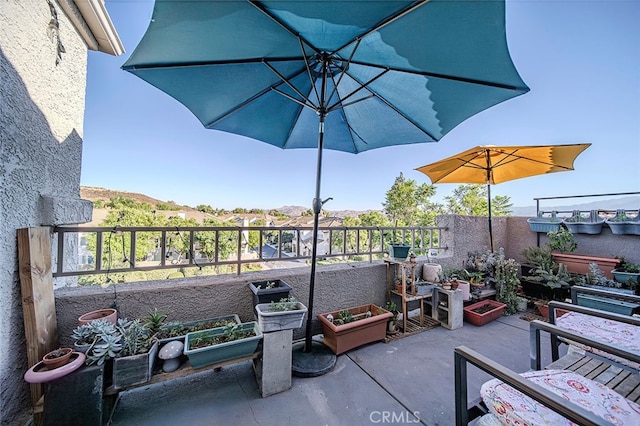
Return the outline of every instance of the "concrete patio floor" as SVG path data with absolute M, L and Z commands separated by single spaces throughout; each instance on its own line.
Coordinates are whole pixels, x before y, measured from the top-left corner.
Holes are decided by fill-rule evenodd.
M 293 378 L 290 390 L 265 398 L 260 396 L 251 362 L 245 362 L 226 367 L 218 372 L 210 370 L 177 380 L 155 384 L 120 393 L 120 398 L 113 412 L 111 424 L 115 426 L 142 425 L 256 425 L 260 426 L 301 425 L 309 426 L 322 425 L 418 424 L 431 425 L 451 425 L 455 424 L 454 409 L 454 376 L 453 351 L 456 346 L 465 345 L 517 372 L 529 370 L 529 323 L 516 315 L 501 318 L 481 327 L 477 327 L 465 322 L 463 327 L 452 331 L 439 327 L 387 343 L 373 343 L 338 356 L 335 369 L 323 376 L 311 378 Z M 469 365 L 469 400 L 476 399 L 481 385 L 489 377 Z M 550 363 L 548 339 L 544 339 L 544 365 Z

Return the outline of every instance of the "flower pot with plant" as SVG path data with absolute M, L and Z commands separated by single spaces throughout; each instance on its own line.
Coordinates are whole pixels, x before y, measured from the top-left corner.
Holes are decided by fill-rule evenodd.
M 260 304 L 256 305 L 256 310 L 258 318 L 258 324 L 262 332 L 272 332 L 291 329 L 296 329 L 302 327 L 307 310 L 306 306 L 292 297 L 280 299 L 278 302 L 273 301 L 268 304 Z
M 569 273 L 585 275 L 589 274 L 589 264 L 594 263 L 598 264 L 599 268 L 605 272 L 606 277 L 612 279 L 613 277 L 610 271 L 620 263 L 620 259 L 613 257 L 606 257 L 577 254 L 572 254 L 577 248 L 577 244 L 571 232 L 564 228 L 557 229 L 559 230 L 546 233 L 550 240 L 548 246 L 552 253 L 553 261 L 566 265 Z
M 618 235 L 622 234 L 633 235 L 640 235 L 640 210 L 633 216 L 627 215 L 627 211 L 622 209 L 616 210 L 616 215 L 612 218 L 606 219 L 605 222 L 610 228 L 612 233 Z
M 70 361 L 72 355 L 73 349 L 71 348 L 59 348 L 55 350 L 48 353 L 44 356 L 42 361 L 46 365 L 49 370 L 54 369 L 62 366 L 66 364 Z
M 256 352 L 258 345 L 262 339 L 263 335 L 258 326 L 257 322 L 252 322 L 237 324 L 231 324 L 224 327 L 188 333 L 185 341 L 184 354 L 188 356 L 190 363 L 193 368 L 201 368 L 206 366 L 236 359 L 250 356 Z
M 637 291 L 640 283 L 640 264 L 630 262 L 623 258 L 621 258 L 621 261 L 617 268 L 613 269 L 611 272 L 614 277 L 616 281 L 627 285 L 627 287 L 633 289 Z
M 463 308 L 465 321 L 466 321 L 476 326 L 482 326 L 500 317 L 505 309 L 506 305 L 503 303 L 498 302 L 494 300 L 487 299 L 470 305 Z
M 153 331 L 146 323 L 139 319 L 131 320 L 124 318 L 117 321 L 116 328 L 117 332 L 122 336 L 122 348 L 113 359 L 113 385 L 114 389 L 120 389 L 139 384 L 148 382 L 151 378 L 158 350 L 158 343 Z
M 545 212 L 538 212 L 537 218 L 528 218 L 527 221 L 530 227 L 533 232 L 542 232 L 546 233 L 552 231 L 558 230 L 562 224 L 562 219 L 557 217 L 557 211 L 550 212 L 550 216 L 545 216 Z
M 580 233 L 593 235 L 600 234 L 606 219 L 601 218 L 597 210 L 592 210 L 588 216 L 583 216 L 579 210 L 574 210 L 571 217 L 563 219 L 563 223 L 571 233 Z
M 278 301 L 284 298 L 288 298 L 292 289 L 292 287 L 284 281 L 279 279 L 275 280 L 269 280 L 249 283 L 249 287 L 253 294 L 253 303 L 254 307 L 260 303 L 269 303 L 272 301 Z
M 77 326 L 72 332 L 71 337 L 74 341 L 74 346 L 77 351 L 86 353 L 86 364 L 89 365 L 95 364 L 102 365 L 107 361 L 115 357 L 122 349 L 122 335 L 116 330 L 116 325 L 105 319 L 99 319 Z
M 106 308 L 89 312 L 82 315 L 78 318 L 78 324 L 81 325 L 99 319 L 105 319 L 114 324 L 116 323 L 117 319 L 117 310 L 113 308 Z
M 387 321 L 394 315 L 387 310 L 372 304 L 368 304 L 317 315 L 323 327 L 323 343 L 329 347 L 335 354 L 340 354 L 356 347 L 369 343 L 385 339 L 387 327 Z
M 387 323 L 387 334 L 394 334 L 398 333 L 397 325 L 397 321 L 399 312 L 396 303 L 392 301 L 387 301 L 384 307 L 387 311 L 391 312 L 392 316 Z
M 509 315 L 514 314 L 517 310 L 517 299 L 516 292 L 517 288 L 520 284 L 518 273 L 520 269 L 520 265 L 514 259 L 506 258 L 502 246 L 497 253 L 494 269 L 494 276 L 496 292 L 496 301 L 500 302 L 505 304 L 504 314 Z

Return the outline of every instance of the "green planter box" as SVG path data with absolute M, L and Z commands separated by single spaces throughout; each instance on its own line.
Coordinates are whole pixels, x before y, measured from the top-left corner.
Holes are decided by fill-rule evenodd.
M 251 331 L 255 334 L 254 336 L 200 348 L 191 349 L 191 343 L 194 338 L 201 336 L 214 336 L 224 334 L 224 327 L 188 333 L 186 336 L 184 354 L 188 356 L 190 363 L 193 368 L 201 368 L 206 366 L 252 355 L 257 349 L 263 335 L 258 326 L 257 322 L 240 323 L 240 326 L 243 331 Z
M 577 297 L 578 305 L 591 308 L 615 313 L 625 315 L 632 315 L 640 308 L 639 304 L 592 295 L 578 294 Z
M 610 272 L 613 274 L 615 281 L 625 284 L 626 283 L 631 279 L 631 280 L 636 282 L 640 285 L 640 273 L 626 272 L 618 271 L 615 269 Z
M 214 328 L 218 328 L 220 326 L 207 325 L 222 322 L 241 324 L 241 320 L 237 314 L 232 314 L 228 315 L 190 322 L 186 322 L 182 324 L 185 329 L 192 331 L 197 331 Z M 183 334 L 170 337 L 159 338 L 159 342 L 160 346 L 171 341 L 178 340 L 184 342 L 188 331 Z M 160 329 L 162 331 L 167 329 L 169 327 L 165 326 Z M 193 329 L 197 327 L 197 329 Z

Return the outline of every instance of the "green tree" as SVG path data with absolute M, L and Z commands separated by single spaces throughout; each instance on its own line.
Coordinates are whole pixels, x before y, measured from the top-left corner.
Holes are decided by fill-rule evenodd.
M 461 185 L 454 189 L 453 194 L 445 197 L 446 205 L 446 211 L 451 214 L 455 214 L 477 216 L 488 216 L 488 204 L 487 200 L 488 194 L 486 185 L 478 184 L 472 184 L 468 185 Z M 511 214 L 511 210 L 512 204 L 509 197 L 505 196 L 496 196 L 492 198 L 492 216 L 506 216 Z
M 385 213 L 394 226 L 416 226 L 422 215 L 431 204 L 429 199 L 435 195 L 436 189 L 435 185 L 423 184 L 419 185 L 413 180 L 405 178 L 402 172 L 396 179 L 390 190 L 387 191 L 385 201 L 383 205 Z
M 123 207 L 122 204 L 130 204 L 126 201 L 122 203 L 118 201 L 120 208 L 110 210 L 101 225 L 112 228 L 112 232 L 103 234 L 103 242 L 102 263 L 112 268 L 126 267 L 134 259 L 138 261 L 144 260 L 149 254 L 155 251 L 158 243 L 159 234 L 154 232 L 144 232 L 136 233 L 136 254 L 131 254 L 131 233 L 118 231 L 118 227 L 136 227 L 166 226 L 166 220 L 163 215 L 158 216 L 149 211 L 131 207 Z M 97 244 L 97 235 L 93 233 L 88 233 L 87 238 L 88 248 L 95 253 Z
M 249 248 L 254 249 L 260 247 L 260 231 L 249 231 L 248 242 Z M 258 219 L 250 224 L 250 226 L 257 227 L 265 226 L 267 222 L 263 219 Z M 265 236 L 263 236 L 263 244 L 267 242 Z
M 201 212 L 205 213 L 214 214 L 214 209 L 209 205 L 197 205 L 195 209 Z
M 156 209 L 159 210 L 163 211 L 172 210 L 172 206 L 168 203 L 164 202 L 158 202 L 160 203 L 156 203 Z

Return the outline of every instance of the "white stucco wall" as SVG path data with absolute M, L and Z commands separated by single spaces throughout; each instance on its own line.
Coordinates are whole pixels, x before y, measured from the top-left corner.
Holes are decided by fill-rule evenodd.
M 16 229 L 35 226 L 84 222 L 90 215 L 90 205 L 79 200 L 79 192 L 82 150 L 82 134 L 87 64 L 87 47 L 75 31 L 57 2 L 53 1 L 58 14 L 61 40 L 66 51 L 56 66 L 57 42 L 50 39 L 47 30 L 52 17 L 47 0 L 3 0 L 0 4 L 0 250 L 0 315 L 0 375 L 2 387 L 0 391 L 0 424 L 23 425 L 30 417 L 31 404 L 29 388 L 22 378 L 27 367 L 25 339 L 17 259 Z

